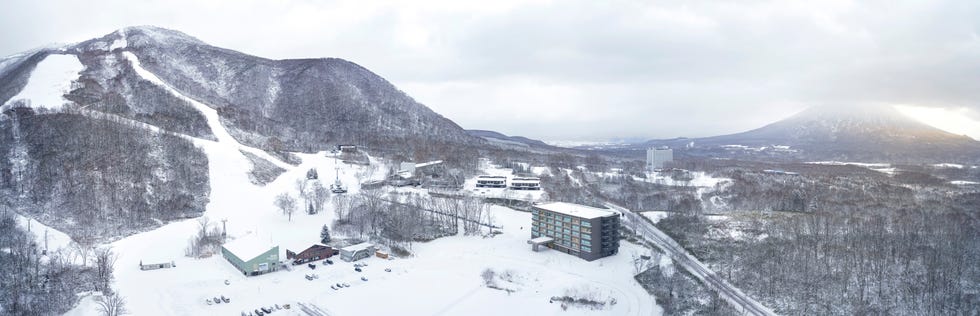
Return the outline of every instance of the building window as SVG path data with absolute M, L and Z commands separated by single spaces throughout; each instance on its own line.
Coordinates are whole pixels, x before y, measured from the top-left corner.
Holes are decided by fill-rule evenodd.
M 586 240 L 590 240 L 591 239 L 591 235 L 587 234 L 583 234 L 581 237 Z
M 589 252 L 591 252 L 591 247 L 583 246 L 581 247 L 582 251 Z
M 579 231 L 580 230 L 580 226 L 576 225 L 572 225 L 571 228 L 572 229 L 576 231 Z
M 584 240 L 584 238 L 581 242 L 583 246 L 591 246 L 591 242 L 588 240 Z
M 584 222 L 581 222 L 581 226 L 586 227 L 591 227 L 591 222 L 586 221 L 582 221 Z

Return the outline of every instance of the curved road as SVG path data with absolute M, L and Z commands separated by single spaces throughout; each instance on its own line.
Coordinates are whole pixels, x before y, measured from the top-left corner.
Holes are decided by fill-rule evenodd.
M 773 311 L 747 295 L 717 275 L 705 265 L 683 248 L 678 243 L 640 215 L 629 210 L 609 202 L 604 202 L 606 206 L 622 213 L 627 221 L 637 223 L 636 228 L 638 233 L 661 248 L 664 252 L 707 286 L 715 291 L 724 299 L 744 314 L 753 315 L 776 315 Z

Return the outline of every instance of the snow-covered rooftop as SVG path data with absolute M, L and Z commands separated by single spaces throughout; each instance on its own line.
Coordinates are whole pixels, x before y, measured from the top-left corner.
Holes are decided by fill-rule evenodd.
M 432 161 L 423 163 L 419 163 L 415 165 L 416 168 L 420 168 L 429 166 L 439 164 L 443 162 L 442 160 L 435 160 L 437 161 Z
M 250 260 L 264 253 L 277 246 L 271 242 L 271 238 L 259 236 L 255 234 L 248 234 L 225 244 L 223 247 L 244 261 Z
M 357 244 L 342 248 L 341 250 L 344 251 L 350 252 L 354 252 L 362 250 L 367 249 L 374 246 L 374 245 L 370 243 L 365 242 L 363 243 Z
M 551 202 L 549 203 L 536 204 L 535 207 L 546 210 L 567 215 L 583 218 L 590 219 L 615 215 L 618 213 L 607 209 L 603 209 L 582 205 L 564 202 Z

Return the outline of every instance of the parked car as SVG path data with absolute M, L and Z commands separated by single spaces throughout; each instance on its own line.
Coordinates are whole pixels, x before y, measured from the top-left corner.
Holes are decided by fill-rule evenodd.
M 261 307 L 260 309 L 264 312 L 267 313 L 267 314 L 272 312 L 271 310 L 265 307 Z
M 355 270 L 357 272 L 362 272 L 362 269 L 360 267 L 356 267 Z
M 210 298 L 206 298 L 205 301 L 207 305 L 211 305 L 213 304 Z
M 334 290 L 335 290 L 339 289 L 333 285 L 331 285 L 330 288 Z
M 214 300 L 213 301 L 218 304 L 220 304 L 222 302 L 220 298 L 216 297 L 212 299 Z
M 368 281 L 368 279 L 367 278 L 362 276 L 361 279 L 363 281 Z
M 332 265 L 334 262 L 332 260 L 328 259 L 327 259 L 324 261 L 328 264 Z
M 316 265 L 311 263 L 307 265 L 309 266 L 307 267 L 310 267 L 312 269 L 316 269 Z
M 345 287 L 349 287 L 351 286 L 347 283 L 343 283 L 343 286 Z
M 308 280 L 312 281 L 314 279 L 309 275 L 305 275 L 304 277 Z
M 276 303 L 274 307 L 277 309 L 275 310 L 281 310 L 282 308 L 277 304 Z
M 391 269 L 390 268 L 386 268 L 385 271 L 386 272 L 391 272 Z
M 222 295 L 221 297 L 220 297 L 223 302 L 226 303 L 230 303 L 230 299 Z
M 337 288 L 342 288 L 343 287 L 342 284 L 338 283 L 336 285 Z
M 261 311 L 257 309 L 254 311 L 257 316 L 264 316 L 262 315 L 266 314 Z

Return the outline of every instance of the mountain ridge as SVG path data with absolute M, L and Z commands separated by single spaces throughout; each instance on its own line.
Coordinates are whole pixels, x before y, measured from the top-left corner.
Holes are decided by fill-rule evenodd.
M 888 106 L 825 107 L 812 107 L 784 119 L 744 132 L 709 137 L 650 140 L 641 145 L 646 147 L 659 146 L 707 150 L 711 149 L 749 147 L 761 151 L 781 146 L 783 156 L 800 159 L 881 160 L 908 162 L 919 160 L 946 160 L 951 159 L 971 161 L 980 151 L 980 142 L 967 136 L 953 134 L 917 121 Z

